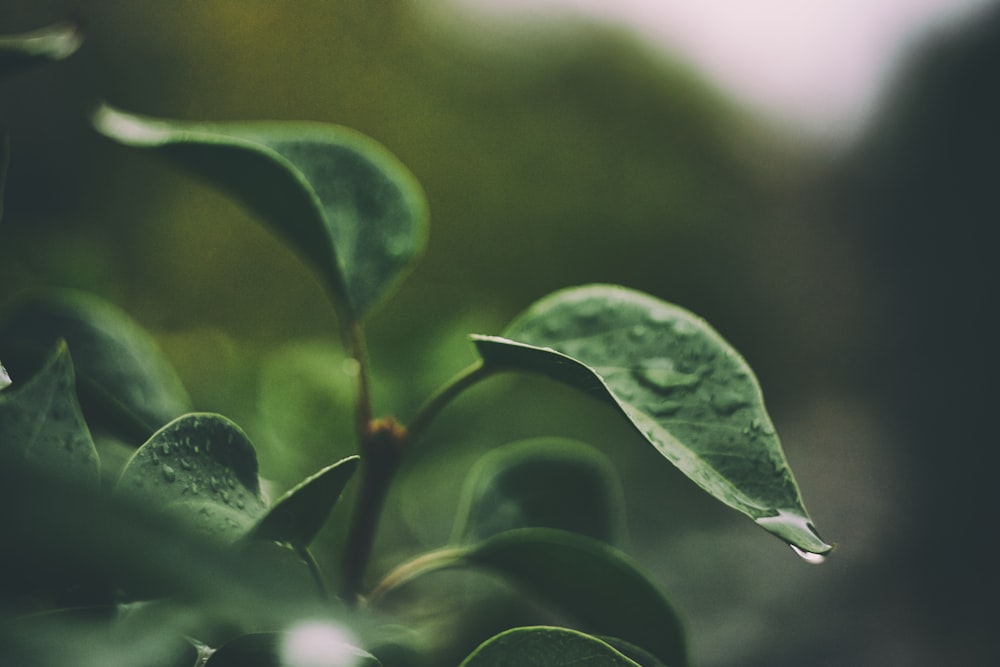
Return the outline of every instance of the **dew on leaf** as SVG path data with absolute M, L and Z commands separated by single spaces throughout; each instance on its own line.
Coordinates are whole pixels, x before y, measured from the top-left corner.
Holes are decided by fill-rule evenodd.
M 634 377 L 646 387 L 661 393 L 669 393 L 679 389 L 692 388 L 700 382 L 700 378 L 697 374 L 683 372 L 676 369 L 672 360 L 665 358 L 651 360 L 644 365 L 633 370 Z
M 823 564 L 826 560 L 826 556 L 804 550 L 794 545 L 790 544 L 790 548 L 801 558 L 806 562 L 812 564 Z
M 746 406 L 751 404 L 745 397 L 735 393 L 722 391 L 712 394 L 711 399 L 711 405 L 714 411 L 721 416 L 727 416 Z
M 177 477 L 176 471 L 172 467 L 168 465 L 164 464 L 162 470 L 163 477 L 166 482 L 171 483 L 175 481 Z

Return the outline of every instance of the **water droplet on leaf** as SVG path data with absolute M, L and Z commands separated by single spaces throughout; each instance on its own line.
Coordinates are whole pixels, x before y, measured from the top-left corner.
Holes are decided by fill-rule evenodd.
M 171 466 L 164 464 L 162 470 L 163 476 L 166 482 L 171 483 L 176 480 L 176 472 Z
M 792 550 L 801 558 L 808 563 L 813 564 L 823 564 L 826 560 L 826 556 L 804 550 L 794 545 L 789 545 Z

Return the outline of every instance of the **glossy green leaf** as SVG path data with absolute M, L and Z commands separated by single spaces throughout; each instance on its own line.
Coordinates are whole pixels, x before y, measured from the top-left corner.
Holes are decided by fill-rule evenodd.
M 568 530 L 610 543 L 618 542 L 624 527 L 623 493 L 618 478 L 606 457 L 594 448 L 576 441 L 562 438 L 538 438 L 513 443 L 493 450 L 484 456 L 470 472 L 464 487 L 452 539 L 459 543 L 475 543 L 502 532 L 516 528 L 543 527 Z
M 10 35 L 0 35 L 0 77 L 7 76 L 41 63 L 63 59 L 73 54 L 82 45 L 82 34 L 79 26 L 71 23 L 59 23 L 34 31 Z
M 250 532 L 248 537 L 286 543 L 296 548 L 303 548 L 309 545 L 324 523 L 333 507 L 339 499 L 346 485 L 356 470 L 360 461 L 359 456 L 351 456 L 323 469 L 305 480 L 278 499 Z
M 650 652 L 631 643 L 615 637 L 603 636 L 598 636 L 598 638 L 605 642 L 627 657 L 640 665 L 640 667 L 669 667 Z
M 823 555 L 831 549 L 818 535 L 807 513 L 765 406 L 759 385 L 748 364 L 708 323 L 687 311 L 643 293 L 612 285 L 591 285 L 556 292 L 534 304 L 508 327 L 503 337 L 474 336 L 475 344 L 487 365 L 538 372 L 597 396 L 615 406 L 659 452 L 708 493 L 802 551 Z
M 204 664 L 208 667 L 305 667 L 316 665 L 327 667 L 379 667 L 380 663 L 373 655 L 351 644 L 347 631 L 332 623 L 321 621 L 307 621 L 280 633 L 254 633 L 235 638 L 215 650 Z
M 17 457 L 44 468 L 51 474 L 67 478 L 79 483 L 96 485 L 99 481 L 99 460 L 95 446 L 83 417 L 75 394 L 74 371 L 68 348 L 64 342 L 60 342 L 39 372 L 25 381 L 0 393 L 0 458 Z
M 688 664 L 684 629 L 677 613 L 659 589 L 621 552 L 606 544 L 569 532 L 547 529 L 522 529 L 500 534 L 468 550 L 462 560 L 469 564 L 485 568 L 502 575 L 546 603 L 577 621 L 582 629 L 597 634 L 618 637 L 651 652 L 668 665 L 681 666 Z
M 207 181 L 214 183 L 245 204 L 316 268 L 350 321 L 360 319 L 394 284 L 422 252 L 426 241 L 427 216 L 424 195 L 414 177 L 393 155 L 370 138 L 340 126 L 300 122 L 195 123 L 161 120 L 127 114 L 105 106 L 95 114 L 94 125 L 107 136 L 129 146 L 148 148 Z
M 537 626 L 511 629 L 493 637 L 482 644 L 461 663 L 460 667 L 571 667 L 641 667 L 631 660 L 605 642 L 597 638 L 577 631 L 555 627 Z
M 255 450 L 244 432 L 233 422 L 219 415 L 199 413 L 183 416 L 167 424 L 138 449 L 123 470 L 115 490 L 176 517 L 200 531 L 227 542 L 233 542 L 245 535 L 266 512 L 266 505 L 260 490 Z
M 103 427 L 136 446 L 145 440 L 161 426 L 190 410 L 190 401 L 178 377 L 159 349 L 152 337 L 119 308 L 92 294 L 73 290 L 51 290 L 23 296 L 5 311 L 0 321 L 0 349 L 12 372 L 18 375 L 28 373 L 39 365 L 47 349 L 60 337 L 67 341 L 74 355 L 80 399 L 92 428 Z

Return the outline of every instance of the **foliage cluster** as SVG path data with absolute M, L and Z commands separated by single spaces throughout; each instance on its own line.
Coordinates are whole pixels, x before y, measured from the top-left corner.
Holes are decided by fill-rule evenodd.
M 404 277 L 425 246 L 429 212 L 414 175 L 383 147 L 347 127 L 297 122 L 192 123 L 138 116 L 104 105 L 93 116 L 93 128 L 116 143 L 152 154 L 223 190 L 245 206 L 314 270 L 330 296 L 353 377 L 356 454 L 327 465 L 274 499 L 260 479 L 255 448 L 239 425 L 222 415 L 195 411 L 179 379 L 150 336 L 123 312 L 89 293 L 55 291 L 30 294 L 7 306 L 0 324 L 0 412 L 0 504 L 9 546 L 3 554 L 3 650 L 17 664 L 74 664 L 245 665 L 423 665 L 457 655 L 463 666 L 568 664 L 691 665 L 682 621 L 662 591 L 622 549 L 620 486 L 608 462 L 587 444 L 557 438 L 541 438 L 498 447 L 466 479 L 449 544 L 414 556 L 386 573 L 368 576 L 380 515 L 403 457 L 420 457 L 427 427 L 465 390 L 498 373 L 541 374 L 594 397 L 707 493 L 783 540 L 807 560 L 820 560 L 830 549 L 811 524 L 752 371 L 742 357 L 701 318 L 675 305 L 622 286 L 593 284 L 559 290 L 530 306 L 498 335 L 471 335 L 479 359 L 440 388 L 408 421 L 374 414 L 365 318 Z M 411 590 L 441 598 L 436 604 L 490 606 L 490 595 L 470 601 L 444 585 L 437 592 L 415 584 L 445 569 L 491 574 L 513 585 L 534 607 L 514 611 L 509 625 L 493 637 L 453 636 L 419 615 Z M 55 26 L 37 33 L 0 39 L 0 75 L 70 55 L 80 42 L 74 26 Z M 348 485 L 356 485 L 344 550 L 335 566 L 318 561 L 309 548 Z

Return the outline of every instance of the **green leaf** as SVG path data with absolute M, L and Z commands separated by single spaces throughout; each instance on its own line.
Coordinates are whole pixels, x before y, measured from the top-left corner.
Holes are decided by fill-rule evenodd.
M 356 470 L 361 458 L 357 456 L 351 456 L 323 469 L 300 483 L 276 501 L 250 532 L 248 537 L 286 543 L 295 548 L 306 548 L 318 532 L 341 495 L 344 488 Z
M 638 663 L 631 660 L 600 639 L 577 631 L 555 627 L 536 626 L 511 629 L 493 637 L 482 644 L 461 663 L 460 667 L 552 667 L 584 666 L 589 667 L 639 667 Z
M 520 529 L 498 535 L 468 550 L 463 558 L 464 562 L 501 574 L 554 608 L 575 619 L 585 631 L 617 637 L 651 652 L 668 665 L 681 666 L 688 664 L 684 629 L 677 613 L 659 589 L 621 552 L 606 544 L 569 532 L 547 529 Z
M 92 428 L 104 427 L 135 446 L 144 441 L 159 427 L 190 410 L 190 401 L 179 379 L 150 335 L 117 307 L 92 294 L 73 290 L 46 290 L 23 296 L 8 309 L 0 320 L 0 349 L 15 375 L 27 374 L 39 365 L 43 356 L 55 341 L 61 338 L 66 340 L 74 354 L 81 402 Z
M 513 443 L 496 449 L 483 456 L 470 472 L 464 487 L 452 539 L 455 543 L 475 543 L 502 532 L 516 528 L 543 527 L 568 530 L 611 543 L 617 543 L 624 526 L 623 493 L 611 463 L 598 450 L 577 441 L 561 438 L 538 438 Z
M 387 292 L 422 252 L 426 241 L 427 217 L 425 198 L 415 178 L 391 153 L 368 137 L 340 126 L 302 122 L 193 123 L 155 119 L 127 114 L 104 105 L 95 115 L 94 124 L 103 134 L 126 145 L 147 148 L 235 196 L 314 266 L 350 321 L 357 321 Z
M 380 663 L 373 655 L 353 645 L 347 631 L 332 623 L 323 621 L 307 621 L 280 633 L 254 633 L 237 637 L 216 649 L 205 663 L 206 667 L 292 667 L 314 665 L 322 665 L 332 667 L 379 667 Z
M 221 415 L 198 413 L 181 417 L 167 424 L 138 449 L 123 470 L 116 486 L 116 491 L 177 517 L 196 529 L 227 542 L 234 542 L 246 534 L 266 511 L 266 505 L 260 490 L 256 454 L 247 436 L 237 425 Z
M 98 485 L 100 475 L 98 455 L 75 395 L 73 366 L 66 343 L 60 342 L 40 371 L 26 381 L 9 390 L 0 393 L 0 458 L 19 457 L 36 466 L 44 468 L 49 474 L 67 478 L 79 483 Z
M 612 285 L 590 285 L 556 292 L 534 304 L 508 327 L 503 337 L 473 336 L 474 341 L 487 366 L 539 372 L 611 403 L 666 458 L 712 496 L 743 513 L 800 551 L 821 555 L 831 550 L 812 525 L 764 404 L 759 385 L 748 364 L 705 321 L 687 311 L 643 293 Z
M 78 25 L 70 23 L 58 23 L 38 30 L 19 34 L 0 36 L 0 77 L 4 77 L 44 62 L 60 60 L 72 55 L 82 44 L 82 33 Z

